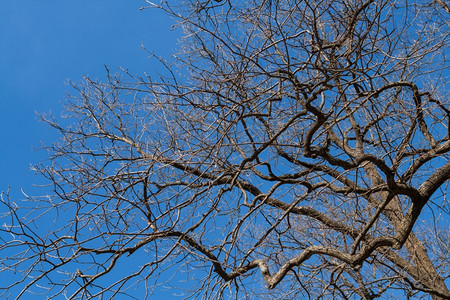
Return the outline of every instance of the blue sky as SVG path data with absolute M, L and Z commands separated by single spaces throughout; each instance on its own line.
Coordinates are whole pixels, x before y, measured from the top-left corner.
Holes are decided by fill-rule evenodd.
M 119 71 L 119 67 L 127 68 L 132 74 L 153 73 L 157 68 L 148 57 L 148 53 L 141 48 L 142 43 L 148 50 L 154 50 L 156 54 L 167 56 L 177 50 L 177 32 L 170 29 L 174 22 L 169 16 L 155 9 L 140 10 L 139 8 L 146 4 L 144 0 L 81 0 L 77 1 L 59 0 L 46 0 L 42 1 L 28 0 L 0 1 L 0 167 L 0 190 L 6 190 L 10 185 L 10 194 L 14 197 L 19 197 L 21 188 L 28 193 L 33 193 L 32 183 L 38 183 L 40 179 L 28 171 L 31 164 L 35 164 L 47 158 L 47 152 L 32 150 L 40 147 L 41 142 L 48 144 L 58 136 L 44 124 L 39 122 L 36 113 L 52 113 L 59 118 L 66 93 L 72 90 L 67 84 L 68 79 L 74 82 L 80 81 L 82 75 L 100 79 L 105 77 L 105 64 L 113 72 Z
M 76 1 L 58 0 L 6 0 L 0 2 L 0 172 L 0 192 L 9 189 L 12 200 L 23 198 L 21 190 L 30 195 L 45 194 L 45 189 L 37 188 L 32 185 L 45 183 L 30 170 L 30 165 L 45 161 L 48 154 L 44 151 L 37 151 L 41 144 L 49 144 L 58 138 L 57 133 L 39 121 L 36 113 L 45 114 L 52 113 L 56 118 L 60 117 L 66 93 L 72 91 L 67 81 L 79 82 L 83 74 L 98 79 L 105 79 L 105 64 L 111 72 L 118 72 L 120 67 L 127 68 L 131 74 L 154 73 L 158 67 L 148 57 L 148 53 L 141 48 L 141 44 L 165 58 L 177 50 L 177 40 L 179 33 L 170 29 L 174 23 L 169 16 L 156 9 L 138 9 L 147 3 L 143 0 L 80 0 Z

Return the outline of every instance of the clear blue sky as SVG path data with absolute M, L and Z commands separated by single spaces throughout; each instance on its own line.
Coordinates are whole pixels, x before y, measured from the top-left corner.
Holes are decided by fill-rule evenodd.
M 5 190 L 10 186 L 10 192 L 13 197 L 19 197 L 21 187 L 29 194 L 33 191 L 31 184 L 40 181 L 29 170 L 30 164 L 36 164 L 48 155 L 43 151 L 32 151 L 40 146 L 41 142 L 48 143 L 56 138 L 55 133 L 37 119 L 36 113 L 52 113 L 59 118 L 66 92 L 71 92 L 70 87 L 66 84 L 68 79 L 75 82 L 80 81 L 82 75 L 100 79 L 105 77 L 105 64 L 114 73 L 121 67 L 127 68 L 132 74 L 153 73 L 156 67 L 148 57 L 148 53 L 141 49 L 141 44 L 158 54 L 165 56 L 177 49 L 177 33 L 171 30 L 172 21 L 167 15 L 155 9 L 139 10 L 146 4 L 144 0 L 80 0 L 76 1 L 60 0 L 9 0 L 0 2 L 0 170 L 0 190 Z
M 38 121 L 36 112 L 45 114 L 51 112 L 59 118 L 66 94 L 72 90 L 66 83 L 68 79 L 74 82 L 79 82 L 83 74 L 93 78 L 105 79 L 105 64 L 113 72 L 117 72 L 120 66 L 127 69 L 133 74 L 154 73 L 157 67 L 141 47 L 142 43 L 148 49 L 165 57 L 176 51 L 179 32 L 172 31 L 173 20 L 159 10 L 153 9 L 140 10 L 139 8 L 146 4 L 144 0 L 80 0 L 76 1 L 60 0 L 2 0 L 0 4 L 0 172 L 0 191 L 6 191 L 10 185 L 10 194 L 13 201 L 22 198 L 21 189 L 29 195 L 44 194 L 46 190 L 34 188 L 32 184 L 43 184 L 42 180 L 30 171 L 30 164 L 36 164 L 46 159 L 47 155 L 46 151 L 34 151 L 43 143 L 48 144 L 58 138 L 57 133 Z

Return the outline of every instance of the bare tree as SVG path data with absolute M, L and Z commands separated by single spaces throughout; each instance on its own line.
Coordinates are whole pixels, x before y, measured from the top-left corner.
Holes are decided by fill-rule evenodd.
M 51 163 L 34 168 L 51 182 L 53 192 L 44 197 L 33 197 L 14 202 L 4 193 L 2 201 L 8 212 L 2 218 L 1 270 L 15 278 L 3 287 L 3 294 L 19 298 L 29 292 L 75 299 L 130 296 L 141 299 L 168 285 L 187 298 L 254 298 L 373 299 L 384 296 L 415 298 L 450 299 L 449 278 L 448 184 L 450 176 L 450 110 L 448 96 L 448 74 L 449 14 L 445 1 L 329 0 L 295 1 L 187 1 L 178 7 L 152 4 L 177 18 L 184 33 L 181 51 L 171 62 L 160 60 L 165 69 L 157 77 L 137 77 L 130 74 L 108 75 L 104 83 L 86 78 L 82 84 L 73 85 L 77 92 L 67 101 L 65 126 L 49 117 L 45 121 L 61 133 L 61 140 L 50 147 Z

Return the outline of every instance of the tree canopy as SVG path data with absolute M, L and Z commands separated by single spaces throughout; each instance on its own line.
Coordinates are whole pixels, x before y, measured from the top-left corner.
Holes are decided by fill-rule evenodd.
M 43 118 L 62 138 L 49 146 L 50 162 L 33 168 L 50 182 L 49 195 L 18 200 L 4 194 L 0 254 L 3 273 L 14 274 L 14 281 L 1 288 L 2 294 L 19 298 L 28 292 L 78 299 L 121 297 L 150 298 L 153 291 L 170 284 L 169 293 L 183 293 L 184 298 L 353 299 L 373 299 L 386 296 L 449 299 L 449 205 L 447 196 L 450 173 L 450 111 L 448 89 L 449 8 L 443 1 L 334 0 L 294 1 L 189 1 L 175 5 L 164 2 L 146 4 L 172 15 L 184 32 L 179 51 L 171 60 L 153 58 L 162 67 L 159 75 L 107 74 L 104 82 L 88 78 L 76 85 L 67 102 L 63 123 L 50 116 Z M 39 230 L 39 225 L 51 220 L 57 225 L 50 232 Z

